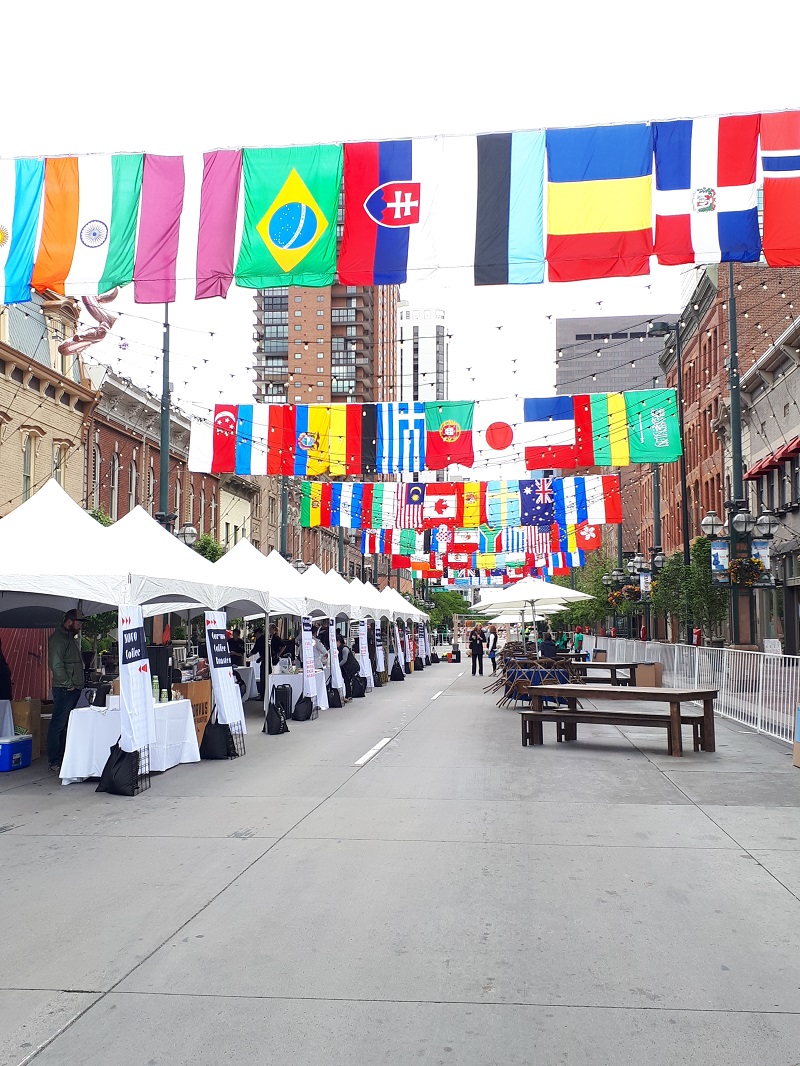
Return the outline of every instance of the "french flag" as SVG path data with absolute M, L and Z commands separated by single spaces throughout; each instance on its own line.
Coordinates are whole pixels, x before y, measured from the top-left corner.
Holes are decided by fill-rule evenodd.
M 656 215 L 655 252 L 660 263 L 665 265 L 726 262 L 757 262 L 760 256 L 761 244 L 758 222 L 756 179 L 756 166 L 760 115 L 740 116 L 712 117 L 654 123 L 654 140 L 656 181 L 655 207 Z

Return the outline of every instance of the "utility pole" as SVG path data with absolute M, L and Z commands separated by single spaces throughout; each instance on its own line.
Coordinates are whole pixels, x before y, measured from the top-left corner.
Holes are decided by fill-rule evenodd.
M 738 341 L 733 263 L 731 261 L 728 265 L 728 290 L 729 350 L 728 356 L 729 376 L 732 474 L 731 481 L 733 504 L 729 518 L 729 527 L 731 550 L 731 561 L 735 560 L 738 556 L 740 538 L 733 522 L 733 516 L 740 503 L 744 503 L 741 406 L 738 351 Z M 739 584 L 731 583 L 731 629 L 734 646 L 741 643 L 739 608 Z M 752 642 L 752 632 L 748 635 Z M 748 597 L 753 594 L 748 590 Z
M 169 513 L 169 464 L 170 442 L 170 389 L 169 372 L 170 334 L 168 310 L 169 306 L 166 302 L 164 308 L 162 375 L 162 390 L 160 412 L 159 501 L 159 511 L 164 517 L 164 523 L 168 526 L 166 517 Z M 179 523 L 182 516 L 176 516 Z

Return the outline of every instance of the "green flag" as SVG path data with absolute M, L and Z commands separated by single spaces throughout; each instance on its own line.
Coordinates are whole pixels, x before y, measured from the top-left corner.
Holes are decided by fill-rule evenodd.
M 272 149 L 244 149 L 243 157 L 245 213 L 242 240 L 236 270 L 236 282 L 239 286 L 257 288 L 288 286 L 328 287 L 334 283 L 336 268 L 336 222 L 342 178 L 342 147 L 337 145 Z
M 679 458 L 682 453 L 676 394 L 672 388 L 624 392 L 631 463 L 646 462 L 670 462 Z

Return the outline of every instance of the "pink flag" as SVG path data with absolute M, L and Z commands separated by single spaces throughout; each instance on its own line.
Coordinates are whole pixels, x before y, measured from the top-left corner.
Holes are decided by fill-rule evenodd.
M 233 279 L 234 244 L 238 203 L 242 166 L 242 153 L 238 150 L 205 153 L 201 198 L 196 277 L 196 300 L 218 296 L 225 298 Z
M 176 301 L 176 268 L 180 222 L 184 193 L 184 170 L 183 157 L 145 155 L 142 186 L 140 224 L 134 271 L 134 298 L 136 303 L 168 303 Z

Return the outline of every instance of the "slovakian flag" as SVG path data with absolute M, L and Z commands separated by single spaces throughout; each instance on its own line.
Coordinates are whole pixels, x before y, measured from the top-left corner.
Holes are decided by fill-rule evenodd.
M 763 250 L 766 261 L 772 267 L 800 266 L 800 110 L 780 113 L 761 115 L 761 158 L 764 178 L 763 195 Z
M 760 115 L 742 115 L 654 123 L 654 139 L 656 182 L 655 207 L 656 213 L 655 250 L 659 263 L 670 265 L 689 263 L 756 262 L 760 258 L 761 244 L 758 222 L 756 168 Z
M 426 445 L 425 454 L 425 465 L 428 470 L 439 470 L 453 464 L 462 464 L 471 468 L 474 462 L 472 435 L 474 408 L 474 402 L 440 401 L 425 404 Z
M 536 283 L 543 281 L 542 200 L 543 134 L 539 131 L 479 137 L 441 137 L 344 145 L 344 226 L 337 273 L 342 284 L 382 285 L 399 284 L 425 277 L 440 269 L 469 275 L 474 284 Z
M 435 482 L 426 484 L 423 517 L 423 524 L 425 528 L 432 528 L 441 524 L 455 525 L 458 513 L 457 492 L 459 486 L 452 483 Z

